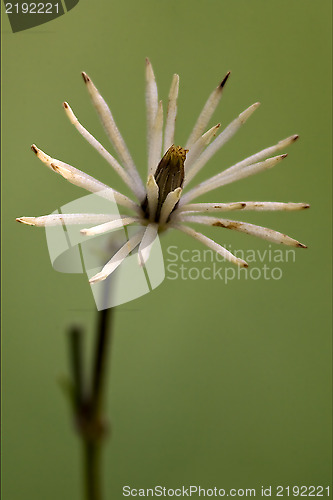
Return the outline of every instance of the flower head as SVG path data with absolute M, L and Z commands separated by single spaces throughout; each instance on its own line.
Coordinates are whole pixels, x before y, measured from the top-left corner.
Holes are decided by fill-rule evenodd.
M 175 146 L 174 139 L 179 83 L 179 75 L 174 75 L 170 91 L 163 135 L 163 105 L 158 99 L 157 87 L 152 67 L 147 58 L 146 63 L 146 87 L 148 166 L 147 181 L 144 185 L 128 149 L 119 131 L 109 108 L 90 78 L 86 73 L 82 75 L 92 101 L 118 157 L 119 161 L 106 150 L 81 124 L 67 103 L 62 104 L 70 121 L 84 138 L 99 152 L 132 191 L 135 201 L 104 184 L 87 174 L 66 163 L 50 157 L 33 144 L 32 149 L 40 160 L 71 183 L 109 199 L 114 199 L 117 204 L 132 211 L 132 215 L 113 216 L 109 214 L 66 214 L 37 217 L 21 217 L 16 220 L 29 225 L 44 226 L 63 224 L 96 224 L 80 231 L 85 235 L 97 235 L 131 224 L 138 226 L 138 230 L 89 282 L 94 283 L 104 280 L 116 269 L 132 250 L 138 247 L 139 264 L 143 265 L 147 261 L 153 243 L 158 234 L 170 228 L 177 229 L 189 235 L 215 251 L 231 262 L 247 268 L 247 262 L 236 257 L 224 247 L 187 225 L 193 223 L 230 229 L 249 234 L 274 242 L 302 248 L 307 247 L 294 239 L 277 231 L 248 223 L 217 217 L 220 212 L 241 211 L 302 210 L 310 206 L 303 203 L 262 202 L 244 201 L 229 203 L 191 203 L 195 198 L 217 188 L 273 167 L 285 158 L 286 154 L 274 155 L 298 139 L 296 134 L 241 161 L 183 193 L 189 183 L 211 158 L 237 131 L 258 107 L 260 103 L 255 103 L 244 111 L 220 133 L 220 123 L 206 131 L 207 126 L 219 102 L 230 73 L 226 75 L 219 86 L 212 92 L 197 120 L 185 147 Z

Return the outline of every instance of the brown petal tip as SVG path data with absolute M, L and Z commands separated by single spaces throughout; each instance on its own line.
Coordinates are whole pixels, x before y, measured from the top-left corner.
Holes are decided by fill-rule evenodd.
M 37 155 L 38 154 L 38 150 L 36 146 L 34 144 L 32 145 L 31 146 L 31 150 Z
M 29 218 L 25 217 L 19 217 L 21 218 L 16 218 L 16 221 L 24 224 L 27 225 L 33 226 L 35 224 L 30 220 L 33 218 L 27 217 Z
M 221 88 L 222 90 L 225 85 L 231 73 L 230 70 L 226 75 L 222 81 L 219 86 L 220 90 Z
M 80 73 L 82 74 L 83 79 L 85 83 L 87 83 L 91 80 L 90 79 L 86 73 L 84 72 Z

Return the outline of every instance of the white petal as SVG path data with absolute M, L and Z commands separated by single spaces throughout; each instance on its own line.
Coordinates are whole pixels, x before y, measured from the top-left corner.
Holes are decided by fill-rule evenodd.
M 191 147 L 187 155 L 186 160 L 184 165 L 185 171 L 185 180 L 184 184 L 188 182 L 191 178 L 191 171 L 193 165 L 199 157 L 205 147 L 209 144 L 212 139 L 216 134 L 221 124 L 217 124 L 200 137 Z
M 70 182 L 91 192 L 95 192 L 102 191 L 101 195 L 102 197 L 104 193 L 106 198 L 112 200 L 112 193 L 115 193 L 115 201 L 121 205 L 123 201 L 126 207 L 134 209 L 136 211 L 140 211 L 139 206 L 127 197 L 113 190 L 108 186 L 82 171 L 76 168 L 71 165 L 51 157 L 38 148 L 36 145 L 32 145 L 31 148 L 42 162 L 53 171 L 61 175 Z
M 239 208 L 243 210 L 260 211 L 296 211 L 306 209 L 310 207 L 310 204 L 300 203 L 294 203 L 290 202 L 286 203 L 280 202 L 257 202 L 247 201 L 238 203 L 243 206 Z
M 104 280 L 119 266 L 133 249 L 138 245 L 141 240 L 143 235 L 143 231 L 142 230 L 128 240 L 103 268 L 103 269 L 88 281 L 92 284 Z
M 190 148 L 198 139 L 202 134 L 214 112 L 220 100 L 224 86 L 230 74 L 229 71 L 221 83 L 212 93 L 205 104 L 203 109 L 199 116 L 197 121 L 191 133 L 186 145 L 186 149 L 190 149 Z
M 232 203 L 204 203 L 188 204 L 183 206 L 179 208 L 179 212 L 183 214 L 190 212 L 214 212 L 227 211 L 238 210 L 244 208 L 243 202 L 234 202 Z
M 155 173 L 157 166 L 161 159 L 162 149 L 162 141 L 163 119 L 163 110 L 162 101 L 160 101 L 158 107 L 153 128 L 152 126 L 151 137 L 148 153 L 148 175 Z
M 270 211 L 280 210 L 278 211 L 294 211 L 306 209 L 310 207 L 310 204 L 300 203 L 264 202 L 241 201 L 243 202 L 223 203 L 200 203 L 188 204 L 180 207 L 179 212 L 183 214 L 194 212 L 218 212 L 236 210 Z
M 219 187 L 226 185 L 235 181 L 249 176 L 259 172 L 273 167 L 282 160 L 288 156 L 285 154 L 276 157 L 270 158 L 264 161 L 245 166 L 244 168 L 237 171 L 228 175 L 225 174 L 225 171 L 199 184 L 194 188 L 183 196 L 181 202 L 181 206 L 187 203 L 191 200 L 199 196 Z
M 95 179 L 92 176 L 85 173 L 69 164 L 51 157 L 45 153 L 34 144 L 30 147 L 40 160 L 49 168 L 77 186 L 84 188 L 93 193 L 98 193 L 100 196 L 113 201 L 113 196 L 116 203 L 118 204 L 136 211 L 136 212 L 141 213 L 141 209 L 133 200 Z M 102 191 L 99 194 L 98 191 Z
M 260 238 L 276 243 L 297 247 L 306 248 L 306 246 L 294 239 L 284 234 L 268 228 L 255 225 L 248 223 L 225 219 L 221 219 L 204 216 L 185 216 L 180 219 L 185 222 L 197 223 L 212 226 L 220 227 L 234 230 L 259 237 Z
M 146 58 L 146 101 L 147 123 L 147 148 L 149 152 L 152 139 L 153 129 L 156 117 L 158 106 L 158 94 L 156 82 L 152 66 L 148 58 Z
M 264 160 L 264 161 L 244 166 L 232 172 L 227 171 L 223 172 L 216 177 L 211 185 L 215 184 L 219 186 L 223 186 L 257 173 L 268 169 L 273 167 L 288 156 L 287 154 L 284 154 Z
M 53 170 L 53 168 L 51 166 L 51 164 L 54 159 L 45 153 L 41 150 L 34 144 L 31 147 L 32 150 L 36 155 L 49 169 Z
M 158 224 L 152 223 L 147 226 L 138 250 L 138 255 L 139 263 L 142 267 L 146 263 L 148 259 L 154 242 L 157 236 L 158 230 Z
M 293 135 L 283 140 L 279 141 L 276 145 L 266 148 L 255 154 L 250 156 L 230 167 L 223 172 L 224 175 L 228 175 L 236 173 L 239 170 L 254 163 L 261 161 L 271 156 L 277 152 L 294 143 L 299 137 L 298 135 Z
M 255 103 L 248 108 L 243 112 L 221 132 L 211 144 L 207 148 L 201 155 L 193 165 L 187 177 L 187 182 L 189 182 L 205 165 L 216 152 L 228 141 L 232 138 L 239 129 L 255 111 L 259 107 L 260 103 Z
M 173 224 L 170 226 L 183 232 L 194 238 L 213 250 L 222 256 L 227 260 L 242 267 L 248 267 L 248 264 L 243 260 L 234 256 L 234 255 L 222 246 L 218 244 L 214 241 L 202 234 L 197 232 L 190 227 L 179 224 Z
M 99 223 L 105 222 L 111 220 L 114 216 L 110 214 L 101 214 L 79 213 L 73 214 L 52 214 L 44 216 L 34 217 L 22 217 L 15 219 L 19 222 L 29 225 L 40 227 L 46 227 L 60 225 L 82 224 Z
M 126 196 L 114 190 L 108 186 L 72 166 L 63 163 L 53 159 L 51 166 L 54 171 L 76 186 L 81 187 L 102 197 L 111 201 L 114 201 L 118 204 L 134 210 L 139 213 L 141 213 L 140 207 Z
M 140 200 L 142 200 L 145 194 L 145 192 L 142 185 L 137 185 L 127 172 L 123 169 L 116 159 L 86 130 L 78 120 L 68 103 L 64 102 L 63 104 L 66 114 L 70 121 L 89 144 L 91 144 L 99 153 L 112 167 L 115 171 L 129 187 L 137 197 Z
M 179 75 L 175 74 L 172 81 L 168 99 L 168 107 L 167 112 L 165 129 L 164 138 L 164 145 L 163 149 L 164 153 L 173 145 L 174 141 L 175 127 L 177 112 L 177 101 L 179 89 Z
M 147 192 L 147 197 L 149 209 L 149 214 L 150 220 L 154 220 L 158 203 L 159 189 L 159 188 L 153 175 L 148 176 L 147 186 L 146 184 Z
M 100 234 L 114 230 L 126 226 L 135 222 L 139 222 L 141 220 L 136 217 L 128 217 L 124 216 L 124 217 L 113 220 L 87 229 L 81 229 L 80 233 L 89 236 Z
M 179 187 L 173 191 L 168 193 L 168 194 L 161 208 L 161 212 L 160 214 L 159 221 L 160 225 L 162 225 L 166 223 L 169 217 L 175 206 L 178 202 L 180 198 L 182 191 L 183 190 Z
M 124 166 L 128 171 L 137 185 L 143 188 L 142 181 L 135 166 L 134 162 L 115 122 L 111 112 L 108 106 L 88 75 L 83 72 L 82 74 L 83 78 L 92 100 L 94 106 L 100 118 L 106 132 L 109 138 L 121 159 Z
M 92 179 L 92 177 L 85 173 L 77 169 L 71 165 L 61 161 L 48 155 L 40 149 L 34 144 L 31 147 L 32 150 L 41 161 L 51 170 L 55 172 L 59 173 L 57 169 L 63 168 L 68 170 L 71 171 L 80 173 L 85 177 L 88 179 Z

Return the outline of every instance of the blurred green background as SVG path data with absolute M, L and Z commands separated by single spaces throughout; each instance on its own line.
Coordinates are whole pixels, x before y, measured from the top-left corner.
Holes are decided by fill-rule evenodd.
M 162 99 L 166 100 L 173 72 L 181 74 L 176 141 L 183 145 L 206 98 L 229 69 L 232 74 L 212 123 L 228 124 L 237 114 L 258 99 L 263 105 L 235 137 L 212 159 L 200 176 L 201 180 L 241 159 L 296 132 L 301 140 L 287 151 L 290 157 L 275 169 L 209 193 L 202 201 L 302 201 L 311 203 L 311 210 L 298 213 L 245 213 L 239 218 L 280 230 L 308 244 L 308 250 L 297 250 L 295 262 L 281 263 L 282 280 L 234 280 L 226 284 L 219 280 L 167 280 L 146 296 L 116 308 L 115 331 L 107 406 L 114 431 L 105 453 L 105 498 L 122 499 L 122 486 L 153 487 L 159 484 L 172 488 L 190 484 L 223 488 L 258 488 L 264 485 L 328 485 L 331 478 L 331 390 L 330 289 L 331 65 L 331 1 L 298 0 L 240 0 L 116 1 L 90 2 L 81 0 L 71 12 L 42 26 L 13 35 L 7 18 L 3 15 L 3 374 L 3 500 L 81 499 L 81 448 L 74 432 L 68 405 L 56 382 L 69 371 L 65 329 L 74 322 L 86 326 L 88 349 L 94 333 L 96 311 L 86 276 L 56 273 L 50 264 L 44 230 L 16 224 L 15 217 L 46 214 L 86 193 L 47 170 L 30 151 L 31 143 L 123 191 L 122 184 L 101 157 L 80 137 L 65 116 L 60 103 L 67 99 L 83 124 L 107 146 L 108 142 L 87 95 L 79 72 L 86 70 L 105 97 L 141 171 L 145 174 L 146 148 L 144 93 L 144 57 L 151 59 Z M 204 233 L 235 248 L 265 251 L 270 244 L 245 235 L 211 229 Z M 185 235 L 171 232 L 162 239 L 164 252 L 170 244 L 192 249 L 202 248 Z

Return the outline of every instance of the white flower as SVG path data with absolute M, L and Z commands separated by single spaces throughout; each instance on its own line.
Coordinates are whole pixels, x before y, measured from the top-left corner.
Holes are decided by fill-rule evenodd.
M 169 95 L 165 126 L 163 135 L 163 102 L 158 100 L 157 87 L 151 63 L 146 59 L 146 105 L 147 109 L 148 169 L 147 181 L 144 185 L 127 147 L 119 131 L 109 108 L 90 78 L 83 72 L 83 78 L 93 103 L 109 138 L 119 158 L 119 162 L 82 126 L 67 103 L 63 105 L 68 118 L 80 133 L 106 160 L 132 191 L 136 202 L 72 166 L 50 157 L 33 144 L 32 148 L 38 158 L 52 170 L 74 184 L 106 198 L 114 199 L 117 204 L 131 210 L 133 215 L 112 216 L 107 214 L 65 214 L 17 218 L 19 222 L 36 226 L 47 226 L 61 224 L 100 224 L 80 231 L 86 235 L 96 235 L 131 224 L 139 225 L 139 229 L 90 282 L 94 283 L 106 279 L 137 246 L 141 266 L 147 261 L 153 243 L 158 234 L 170 228 L 177 229 L 189 235 L 220 254 L 226 259 L 243 267 L 248 264 L 217 243 L 185 224 L 194 223 L 231 229 L 260 237 L 269 241 L 302 248 L 306 246 L 286 235 L 274 230 L 244 222 L 239 222 L 214 216 L 219 212 L 239 210 L 269 210 L 302 210 L 310 206 L 303 203 L 251 202 L 244 201 L 232 203 L 190 203 L 197 197 L 217 188 L 272 167 L 285 158 L 286 154 L 271 157 L 298 139 L 296 134 L 241 161 L 183 193 L 188 184 L 210 159 L 239 129 L 258 107 L 260 103 L 255 103 L 243 112 L 219 134 L 220 123 L 205 132 L 205 130 L 220 100 L 229 73 L 209 97 L 192 131 L 185 147 L 174 146 L 174 139 L 179 83 L 179 76 L 174 74 Z

